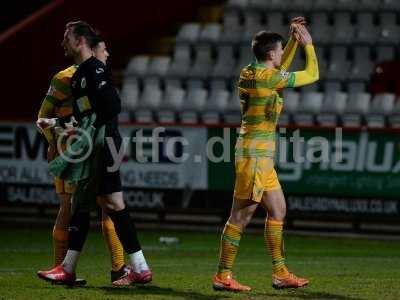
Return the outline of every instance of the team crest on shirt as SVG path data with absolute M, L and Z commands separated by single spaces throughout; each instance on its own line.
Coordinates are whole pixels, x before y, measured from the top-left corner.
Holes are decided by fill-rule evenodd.
M 286 70 L 282 70 L 281 69 L 280 74 L 283 79 L 288 79 L 289 75 L 289 72 L 285 71 Z
M 246 79 L 253 78 L 255 74 L 253 70 L 249 69 L 244 69 L 241 74 L 241 77 Z
M 86 86 L 86 79 L 84 76 L 81 80 L 81 88 L 85 88 Z

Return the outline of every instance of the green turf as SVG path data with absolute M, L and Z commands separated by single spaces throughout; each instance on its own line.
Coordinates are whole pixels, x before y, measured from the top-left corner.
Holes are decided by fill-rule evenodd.
M 146 256 L 155 274 L 153 282 L 149 285 L 125 288 L 112 288 L 109 283 L 109 273 L 110 263 L 101 234 L 95 231 L 90 234 L 78 268 L 78 275 L 87 279 L 88 283 L 84 288 L 68 288 L 61 286 L 53 286 L 36 278 L 36 270 L 48 267 L 52 261 L 51 230 L 10 230 L 0 229 L 0 299 L 164 299 L 197 299 L 201 300 L 218 299 L 386 299 L 400 300 L 400 242 L 299 237 L 289 236 L 285 242 L 286 251 L 290 268 L 311 280 L 310 287 L 299 290 L 274 291 L 270 283 L 270 259 L 265 252 L 261 234 L 244 236 L 234 270 L 241 281 L 253 287 L 253 292 L 245 294 L 233 294 L 225 292 L 214 292 L 211 288 L 211 279 L 216 269 L 217 259 L 218 236 L 214 234 L 194 233 L 142 232 L 140 236 Z M 159 236 L 178 236 L 181 242 L 174 246 L 161 245 L 158 241 Z

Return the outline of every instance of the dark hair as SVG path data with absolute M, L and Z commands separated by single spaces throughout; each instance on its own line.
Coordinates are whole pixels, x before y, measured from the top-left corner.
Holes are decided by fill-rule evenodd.
M 73 22 L 70 22 L 66 24 L 67 28 L 72 30 L 72 32 L 76 38 L 83 37 L 85 38 L 87 42 L 89 47 L 92 48 L 96 46 L 100 41 L 99 36 L 91 26 L 87 23 L 83 21 L 77 21 Z
M 94 42 L 94 44 L 92 48 L 94 48 L 98 46 L 101 42 L 105 42 L 105 41 L 101 34 L 97 32 L 96 33 L 96 38 Z
M 280 34 L 271 32 L 263 31 L 259 31 L 254 37 L 252 41 L 252 50 L 254 55 L 258 61 L 265 61 L 267 58 L 267 52 L 268 52 L 275 49 L 277 45 L 278 42 L 282 42 L 283 38 Z

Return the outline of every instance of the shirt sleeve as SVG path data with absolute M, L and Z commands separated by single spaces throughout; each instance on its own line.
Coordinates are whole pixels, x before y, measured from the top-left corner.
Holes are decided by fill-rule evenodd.
M 50 86 L 42 103 L 40 109 L 38 113 L 38 118 L 54 118 L 55 116 L 55 109 L 59 100 L 58 97 L 60 97 L 62 93 L 58 93 L 56 86 L 60 86 L 60 82 L 57 77 L 58 76 L 54 76 L 51 82 Z M 45 128 L 47 129 L 43 129 L 43 133 L 47 141 L 50 143 L 54 141 L 54 136 L 51 128 Z
M 319 73 L 318 62 L 316 54 L 313 45 L 306 45 L 304 48 L 306 56 L 306 66 L 305 70 L 296 72 L 294 72 L 295 79 L 294 80 L 294 87 L 302 86 L 310 84 L 318 80 L 319 78 Z
M 295 73 L 293 72 L 288 72 L 284 70 L 281 70 L 275 69 L 267 80 L 271 83 L 268 84 L 273 88 L 276 89 L 280 89 L 294 87 L 295 79 Z
M 288 42 L 284 49 L 284 51 L 282 56 L 282 60 L 280 68 L 282 70 L 288 70 L 293 60 L 297 49 L 298 43 L 296 40 L 291 37 L 290 37 Z

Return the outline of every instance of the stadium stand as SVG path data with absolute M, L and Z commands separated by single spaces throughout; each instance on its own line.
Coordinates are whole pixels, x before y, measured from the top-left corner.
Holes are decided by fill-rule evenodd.
M 397 126 L 394 108 L 398 106 L 394 90 L 374 82 L 376 66 L 384 62 L 390 62 L 397 59 L 399 50 L 397 46 L 400 35 L 399 15 L 400 5 L 398 1 L 390 0 L 338 0 L 334 1 L 316 0 L 311 1 L 253 0 L 231 0 L 226 3 L 220 23 L 185 23 L 178 31 L 172 57 L 135 56 L 126 67 L 123 88 L 124 107 L 130 111 L 132 120 L 155 122 L 164 120 L 165 107 L 169 107 L 169 120 L 186 123 L 203 123 L 207 124 L 240 122 L 239 105 L 235 89 L 235 82 L 241 68 L 253 60 L 249 42 L 256 31 L 264 29 L 276 31 L 286 36 L 290 18 L 297 15 L 306 15 L 318 54 L 321 80 L 313 85 L 286 93 L 285 106 L 280 125 L 289 124 L 323 126 L 369 126 L 374 127 Z M 305 59 L 300 49 L 290 69 L 290 71 L 304 69 Z M 158 79 L 158 85 L 154 87 L 157 91 L 149 93 L 148 80 L 149 75 Z M 170 99 L 171 93 L 166 92 L 172 87 L 178 88 L 180 92 L 176 103 Z M 139 102 L 150 118 L 139 117 L 143 112 L 134 111 Z M 154 94 L 155 99 L 149 99 Z

